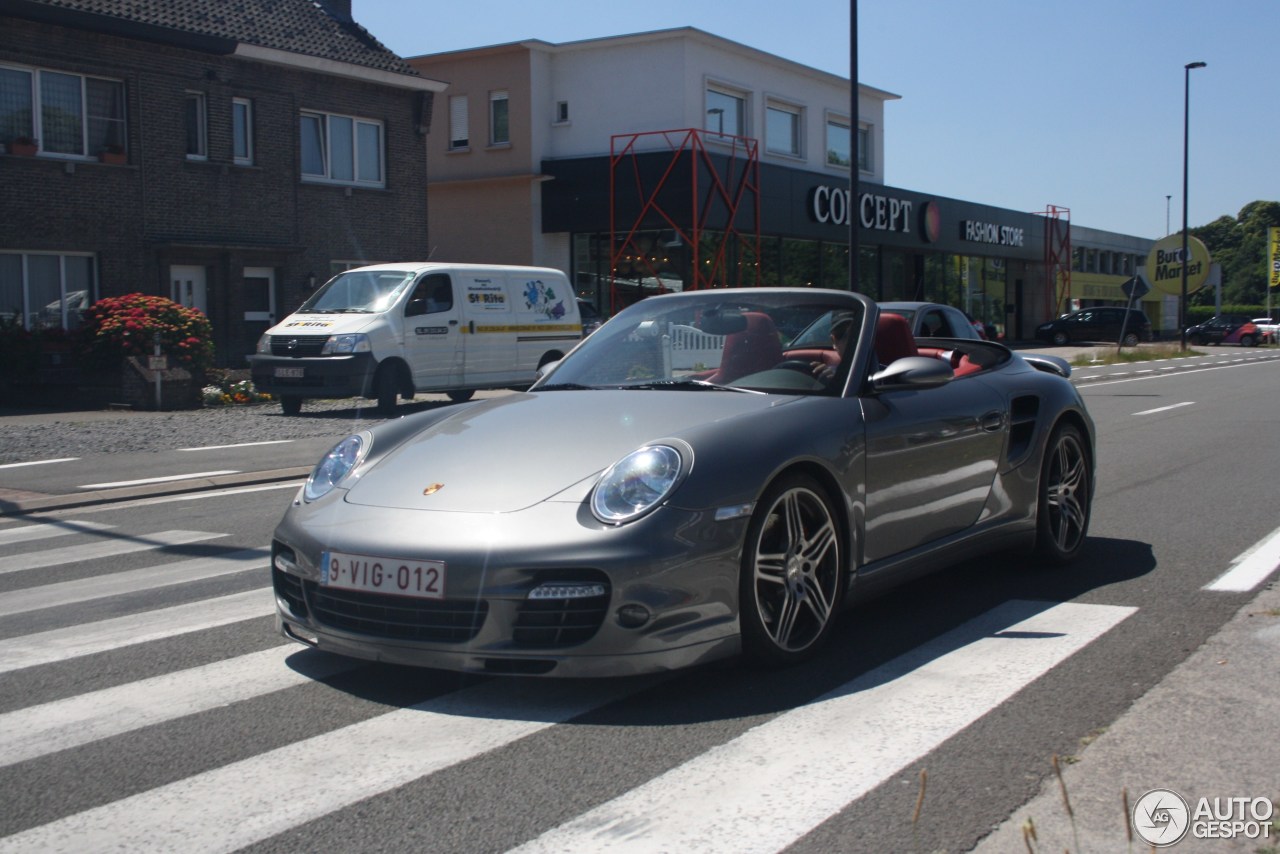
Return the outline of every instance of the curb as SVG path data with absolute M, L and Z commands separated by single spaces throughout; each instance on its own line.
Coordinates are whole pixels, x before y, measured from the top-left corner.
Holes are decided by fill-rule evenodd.
M 177 481 L 100 490 L 76 494 L 46 496 L 38 498 L 11 500 L 0 500 L 0 517 L 96 505 L 142 498 L 181 494 L 228 487 L 252 485 L 304 478 L 314 469 L 311 465 L 291 468 L 213 476 Z

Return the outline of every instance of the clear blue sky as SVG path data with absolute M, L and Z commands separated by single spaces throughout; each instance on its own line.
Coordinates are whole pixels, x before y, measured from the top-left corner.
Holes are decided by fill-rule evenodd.
M 886 182 L 894 186 L 1016 210 L 1043 211 L 1049 204 L 1068 208 L 1073 224 L 1158 239 L 1181 222 L 1184 64 L 1203 60 L 1209 67 L 1191 71 L 1189 224 L 1193 227 L 1236 213 L 1251 200 L 1280 201 L 1280 0 L 859 0 L 858 13 L 860 81 L 902 96 L 886 105 Z M 689 26 L 841 76 L 850 75 L 850 3 L 833 0 L 714 0 L 651 0 L 618 4 L 609 0 L 488 0 L 482 3 L 427 3 L 420 0 L 353 0 L 353 17 L 394 52 L 408 56 L 534 39 L 556 43 Z

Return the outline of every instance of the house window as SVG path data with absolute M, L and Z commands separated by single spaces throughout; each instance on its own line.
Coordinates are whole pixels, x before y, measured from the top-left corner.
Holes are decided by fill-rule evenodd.
M 364 186 L 385 186 L 383 163 L 383 128 L 380 122 L 348 116 L 303 111 L 301 115 L 300 138 L 303 181 L 324 182 Z
M 857 139 L 858 145 L 858 164 L 860 172 L 873 172 L 873 154 L 871 144 L 871 135 L 870 128 L 864 125 L 860 125 L 858 131 Z
M 495 91 L 490 94 L 489 102 L 490 108 L 490 145 L 504 145 L 510 143 L 509 113 L 509 99 L 507 91 Z
M 718 135 L 745 136 L 746 132 L 745 115 L 746 100 L 744 96 L 708 87 L 706 94 L 706 118 L 705 129 Z
M 95 156 L 110 146 L 123 150 L 127 138 L 123 82 L 54 71 L 0 67 L 0 142 L 10 143 L 19 138 L 38 140 L 40 153 L 75 156 Z
M 567 101 L 558 101 L 556 105 L 555 122 L 561 124 L 569 122 L 569 106 Z
M 772 104 L 766 107 L 766 145 L 769 152 L 796 157 L 801 156 L 801 112 L 799 108 Z
M 848 169 L 852 163 L 851 139 L 850 128 L 847 122 L 834 119 L 828 119 L 826 127 L 826 162 L 829 165 Z
M 449 145 L 450 150 L 466 149 L 469 145 L 468 120 L 468 95 L 458 95 L 449 97 L 450 140 Z
M 185 93 L 184 104 L 185 154 L 188 159 L 207 159 L 207 124 L 206 101 L 204 93 L 189 91 Z
M 233 98 L 232 106 L 233 160 L 238 165 L 251 165 L 254 161 L 253 138 L 253 108 L 252 101 L 242 98 Z
M 7 322 L 18 321 L 26 329 L 53 328 L 75 329 L 80 325 L 82 312 L 92 302 L 94 290 L 94 257 L 86 254 L 28 253 L 0 252 L 0 317 Z

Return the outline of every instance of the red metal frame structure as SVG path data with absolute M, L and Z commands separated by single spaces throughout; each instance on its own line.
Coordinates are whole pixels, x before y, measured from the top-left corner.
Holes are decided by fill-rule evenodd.
M 1045 240 L 1046 305 L 1053 308 L 1052 318 L 1063 314 L 1063 306 L 1071 300 L 1072 254 L 1070 234 L 1070 209 L 1049 204 L 1042 215 L 1046 217 Z
M 656 293 L 666 292 L 648 248 L 639 244 L 637 236 L 658 229 L 672 232 L 691 252 L 686 289 L 755 285 L 760 284 L 760 188 L 758 140 L 692 129 L 617 134 L 611 137 L 610 182 L 610 309 L 619 309 L 619 265 L 638 261 L 643 273 L 635 284 L 643 288 L 646 278 L 653 278 Z M 682 222 L 666 208 L 688 192 L 690 221 Z M 704 248 L 703 239 L 708 232 L 717 235 L 714 243 Z M 750 232 L 740 227 L 740 214 L 750 221 Z M 689 187 L 678 186 L 688 172 Z M 709 151 L 704 136 L 716 143 Z M 638 210 L 620 210 L 638 205 Z

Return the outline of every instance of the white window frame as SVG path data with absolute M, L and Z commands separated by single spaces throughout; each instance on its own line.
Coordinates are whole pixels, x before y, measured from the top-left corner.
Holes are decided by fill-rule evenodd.
M 565 100 L 561 100 L 556 102 L 553 124 L 560 125 L 565 125 L 570 123 L 569 110 L 569 102 Z
M 751 103 L 750 92 L 726 84 L 708 81 L 704 88 L 704 129 L 713 140 L 722 137 L 746 137 L 750 135 L 751 126 L 750 119 Z M 724 112 L 722 108 L 712 107 L 713 96 L 730 99 L 739 103 L 737 126 L 727 126 L 723 121 Z M 718 111 L 721 121 L 713 128 L 712 115 Z
M 510 99 L 508 90 L 494 90 L 489 93 L 489 146 L 509 146 L 511 141 Z M 498 113 L 500 104 L 505 112 L 505 116 L 501 117 L 506 126 L 504 138 L 499 138 L 498 133 L 500 118 Z
M 0 256 L 17 256 L 20 260 L 20 270 L 21 306 L 0 305 L 0 314 L 7 317 L 12 310 L 19 310 L 22 327 L 28 329 L 53 326 L 60 328 L 66 328 L 67 310 L 67 258 L 84 258 L 89 260 L 87 289 L 89 298 L 86 305 L 94 301 L 98 283 L 98 271 L 97 258 L 94 253 L 76 252 L 30 252 L 2 250 Z M 48 305 L 41 297 L 35 305 L 31 291 L 30 259 L 37 256 L 58 258 L 60 315 L 56 324 L 46 323 L 43 314 Z
M 803 159 L 805 149 L 804 134 L 804 108 L 796 104 L 775 99 L 767 99 L 765 107 L 765 123 L 766 149 L 767 153 L 798 159 Z M 771 125 L 770 116 L 775 115 L 786 115 L 790 121 L 789 138 L 779 145 Z
M 254 105 L 251 99 L 236 96 L 232 101 L 232 144 L 233 162 L 238 165 L 253 165 L 255 161 L 254 138 Z M 243 133 L 244 149 L 240 148 L 240 137 Z
M 92 159 L 110 145 L 127 146 L 127 104 L 123 81 L 119 79 L 85 75 L 57 69 L 0 64 L 5 71 L 26 76 L 30 106 L 27 124 L 19 127 L 16 120 L 7 126 L 0 125 L 0 141 L 9 144 L 19 137 L 30 137 L 38 143 L 38 155 L 74 159 Z M 73 78 L 78 81 L 78 144 L 75 151 L 50 152 L 46 146 L 46 135 L 43 128 L 45 91 L 41 80 L 45 74 Z M 116 87 L 119 104 L 119 115 L 94 115 L 90 112 L 92 105 L 89 96 L 90 81 Z M 106 123 L 101 134 L 92 133 L 101 123 Z
M 859 171 L 863 173 L 873 173 L 875 169 L 875 155 L 873 143 L 874 136 L 871 126 L 860 122 L 856 137 L 856 155 Z
M 185 90 L 183 102 L 183 124 L 185 140 L 185 155 L 188 160 L 204 161 L 208 159 L 208 121 L 206 93 L 194 90 Z M 189 111 L 194 107 L 194 115 Z M 195 127 L 190 125 L 194 119 Z
M 449 137 L 448 150 L 453 151 L 463 151 L 469 149 L 470 144 L 469 125 L 469 102 L 468 95 L 449 95 Z
M 832 113 L 826 116 L 824 124 L 824 140 L 823 159 L 826 166 L 834 169 L 847 170 L 852 169 L 854 153 L 852 149 L 854 142 L 850 121 L 847 116 Z M 848 150 L 846 154 L 849 162 L 843 162 L 832 159 L 833 150 L 832 145 L 832 132 L 833 128 L 839 129 L 848 135 Z
M 383 122 L 373 119 L 309 109 L 302 109 L 299 118 L 300 150 L 306 143 L 304 127 L 308 121 L 315 122 L 320 132 L 319 142 L 322 170 L 318 172 L 307 172 L 308 164 L 305 150 L 301 151 L 300 164 L 301 180 L 306 183 L 318 183 L 377 188 L 386 187 L 385 132 Z M 362 150 L 368 141 L 361 138 L 370 132 L 376 133 L 377 176 L 373 177 L 362 176 Z M 351 154 L 351 177 L 335 176 L 334 147 L 335 140 L 341 141 Z M 343 130 L 348 124 L 350 128 L 349 139 Z

